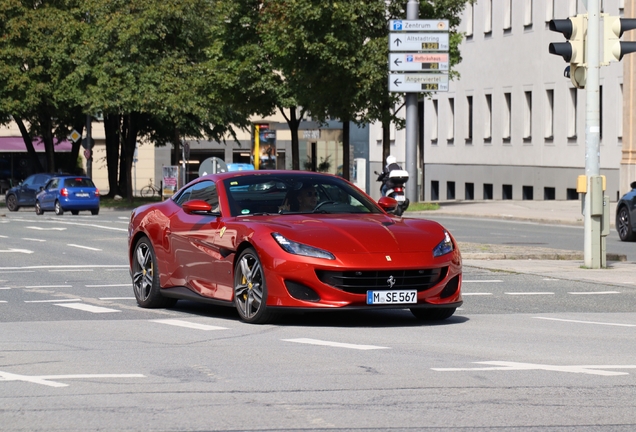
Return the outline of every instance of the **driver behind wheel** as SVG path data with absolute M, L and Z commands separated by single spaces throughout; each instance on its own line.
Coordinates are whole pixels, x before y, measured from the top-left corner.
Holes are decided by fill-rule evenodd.
M 291 191 L 288 193 L 283 204 L 280 208 L 281 211 L 305 212 L 309 212 L 313 211 L 317 204 L 318 200 L 318 193 L 312 185 L 303 185 L 302 189 Z

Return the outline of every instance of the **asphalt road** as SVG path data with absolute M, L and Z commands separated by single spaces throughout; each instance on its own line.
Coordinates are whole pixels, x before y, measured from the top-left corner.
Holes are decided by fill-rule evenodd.
M 345 430 L 368 431 L 407 430 L 501 430 L 584 431 L 633 430 L 635 426 L 636 352 L 636 289 L 542 278 L 538 276 L 464 268 L 465 305 L 444 323 L 421 324 L 407 311 L 391 311 L 290 315 L 273 325 L 257 326 L 240 323 L 234 310 L 180 301 L 174 309 L 144 310 L 135 305 L 126 262 L 126 213 L 104 212 L 98 216 L 37 216 L 19 211 L 0 220 L 0 429 L 9 431 L 176 430 Z

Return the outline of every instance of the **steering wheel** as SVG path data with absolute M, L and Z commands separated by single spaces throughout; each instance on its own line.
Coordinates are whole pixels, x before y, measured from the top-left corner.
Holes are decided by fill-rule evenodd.
M 318 211 L 320 208 L 327 204 L 336 204 L 336 201 L 332 201 L 328 200 L 326 201 L 324 201 L 317 204 L 313 211 L 314 212 Z

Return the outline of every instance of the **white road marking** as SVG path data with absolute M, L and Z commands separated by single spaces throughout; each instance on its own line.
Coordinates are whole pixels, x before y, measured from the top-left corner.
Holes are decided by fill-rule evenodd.
M 23 288 L 30 288 L 28 289 L 37 288 L 72 288 L 72 285 L 39 285 L 35 286 L 26 286 Z
M 559 281 L 559 279 L 549 278 L 544 278 L 541 280 L 546 281 Z
M 80 302 L 83 300 L 79 299 L 57 299 L 55 300 L 39 300 L 23 301 L 26 303 L 51 303 L 70 302 Z
M 15 374 L 0 371 L 0 381 L 21 381 L 53 387 L 66 387 L 69 385 L 51 380 L 76 379 L 112 378 L 145 378 L 145 375 L 139 374 L 85 374 L 63 375 L 53 375 L 31 376 Z
M 27 226 L 26 228 L 37 230 L 46 231 L 63 231 L 67 229 L 68 228 L 56 227 L 47 228 L 35 226 Z
M 69 303 L 67 304 L 55 304 L 56 306 L 60 306 L 84 311 L 94 313 L 105 313 L 122 312 L 118 310 L 107 308 L 96 306 L 80 303 Z
M 0 273 L 5 274 L 10 274 L 27 273 L 35 273 L 35 271 L 3 271 Z
M 636 324 L 629 324 L 613 323 L 597 322 L 589 321 L 575 320 L 563 319 L 544 317 L 532 317 L 536 319 L 555 321 L 586 324 L 604 325 L 608 326 L 631 327 L 636 327 Z
M 135 297 L 101 297 L 103 298 L 99 298 L 99 300 L 135 300 Z
M 600 291 L 598 292 L 568 292 L 568 294 L 577 295 L 595 295 L 614 294 L 620 294 L 620 292 L 616 291 Z
M 463 280 L 462 283 L 499 283 L 503 282 L 503 280 Z
M 491 293 L 467 293 L 462 291 L 462 296 L 489 296 L 493 294 Z
M 476 364 L 492 365 L 495 367 L 465 368 L 431 368 L 431 370 L 443 372 L 474 371 L 509 371 L 532 370 L 539 370 L 572 373 L 579 373 L 592 375 L 609 376 L 628 375 L 628 372 L 618 372 L 599 370 L 597 369 L 636 369 L 636 365 L 580 365 L 568 366 L 546 365 L 527 363 L 492 361 L 474 362 Z
M 84 249 L 95 251 L 102 251 L 102 249 L 99 249 L 85 246 L 73 244 L 67 244 L 67 246 L 75 247 L 79 248 Z
M 44 265 L 40 266 L 35 266 L 13 267 L 0 267 L 0 271 L 9 270 L 30 270 L 53 269 L 63 269 L 96 268 L 101 268 L 112 269 L 116 268 L 127 269 L 130 267 L 127 265 Z
M 554 292 L 507 292 L 504 294 L 511 295 L 554 295 Z
M 0 287 L 0 290 L 9 290 L 12 288 L 10 287 Z
M 33 251 L 25 249 L 9 249 L 5 250 L 0 250 L 0 253 L 19 253 L 30 254 L 34 253 Z
M 305 344 L 335 347 L 353 349 L 364 350 L 387 349 L 391 349 L 388 347 L 377 346 L 371 345 L 365 345 L 355 344 L 343 343 L 328 341 L 306 338 L 298 338 L 296 339 L 283 339 L 283 341 Z
M 7 301 L 0 301 L 0 303 L 7 303 Z
M 0 238 L 9 238 L 7 236 L 1 235 L 0 234 Z
M 99 287 L 129 287 L 133 285 L 130 283 L 127 284 L 114 284 L 96 285 L 86 285 L 84 286 L 88 288 Z
M 90 223 L 74 222 L 69 220 L 65 221 L 59 220 L 45 220 L 47 221 L 28 219 L 19 219 L 19 221 L 24 222 L 37 223 L 46 222 L 54 224 L 63 225 L 68 225 L 88 227 L 104 229 L 109 230 L 114 230 L 119 231 L 126 232 L 129 230 L 126 228 L 119 228 L 100 225 Z
M 47 271 L 51 272 L 92 272 L 95 270 L 91 269 L 52 269 Z
M 160 320 L 150 320 L 153 322 L 170 325 L 188 328 L 208 331 L 213 330 L 227 330 L 228 328 L 218 326 L 214 326 L 196 323 L 189 322 L 176 319 L 164 319 Z
M 27 241 L 42 242 L 46 242 L 46 240 L 42 239 L 27 238 L 23 238 L 21 239 Z

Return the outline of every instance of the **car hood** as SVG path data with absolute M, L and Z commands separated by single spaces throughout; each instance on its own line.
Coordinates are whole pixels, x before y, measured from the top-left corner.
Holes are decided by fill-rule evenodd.
M 289 239 L 336 253 L 392 253 L 431 252 L 444 238 L 444 228 L 437 222 L 419 219 L 406 219 L 379 214 L 362 215 L 358 214 L 349 215 L 291 215 L 256 218 L 251 219 L 258 225 L 266 225 L 269 231 L 280 233 Z

